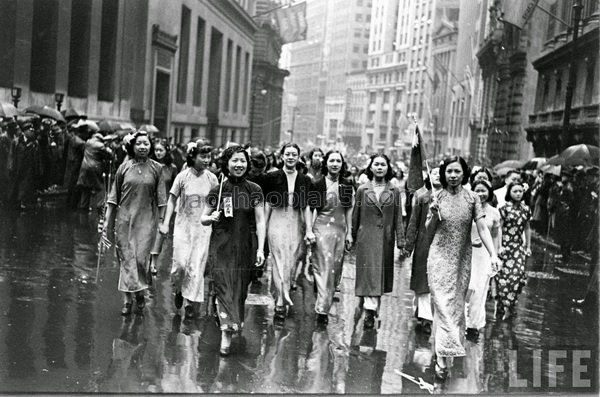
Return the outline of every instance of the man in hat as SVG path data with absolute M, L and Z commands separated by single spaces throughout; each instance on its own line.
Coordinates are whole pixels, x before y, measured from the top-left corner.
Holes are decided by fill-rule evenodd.
M 576 213 L 574 206 L 575 200 L 574 193 L 574 189 L 572 181 L 572 172 L 563 168 L 561 175 L 561 181 L 556 184 L 556 205 L 552 208 L 555 215 L 555 241 L 559 244 L 563 263 L 569 263 L 571 256 L 571 252 L 573 244 L 574 226 L 573 220 Z
M 35 136 L 33 121 L 29 118 L 24 118 L 19 121 L 19 128 L 22 132 L 13 143 L 13 154 L 11 167 L 12 173 L 12 186 L 9 201 L 17 204 L 19 208 L 23 210 L 32 206 L 35 202 L 35 191 L 41 171 L 41 165 L 38 145 Z

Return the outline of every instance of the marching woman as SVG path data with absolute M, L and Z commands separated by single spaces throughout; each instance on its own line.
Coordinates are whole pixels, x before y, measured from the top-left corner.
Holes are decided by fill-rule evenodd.
M 412 252 L 412 267 L 410 285 L 410 289 L 415 293 L 414 306 L 415 312 L 420 328 L 427 333 L 431 333 L 431 327 L 433 319 L 433 315 L 431 307 L 431 298 L 427 274 L 427 261 L 431 239 L 431 235 L 427 233 L 425 225 L 432 194 L 436 194 L 440 192 L 442 188 L 440 181 L 439 167 L 431 169 L 429 177 L 425 180 L 425 186 L 417 190 L 414 194 L 410 219 L 406 234 L 406 244 L 404 256 L 409 256 Z
M 369 181 L 358 188 L 356 195 L 356 203 L 353 215 L 352 231 L 356 239 L 356 277 L 355 294 L 361 298 L 364 315 L 364 328 L 373 328 L 380 304 L 380 298 L 385 293 L 392 292 L 394 265 L 394 241 L 399 249 L 404 249 L 405 244 L 404 229 L 402 219 L 402 205 L 400 189 L 391 183 L 393 172 L 389 158 L 382 154 L 371 155 L 370 162 L 366 170 Z
M 439 193 L 432 196 L 426 223 L 427 231 L 433 233 L 427 264 L 428 280 L 434 308 L 433 334 L 434 338 L 434 350 L 436 359 L 435 368 L 436 377 L 445 380 L 454 357 L 465 356 L 464 340 L 465 328 L 465 300 L 470 278 L 472 250 L 471 235 L 472 222 L 476 223 L 479 236 L 490 256 L 493 270 L 497 269 L 498 260 L 491 236 L 484 219 L 485 215 L 479 197 L 471 191 L 462 187 L 469 181 L 469 169 L 465 160 L 458 156 L 452 156 L 445 159 L 440 167 L 440 181 L 444 189 Z
M 349 248 L 353 244 L 352 233 L 352 217 L 354 194 L 352 182 L 342 177 L 346 172 L 346 164 L 342 154 L 336 150 L 331 150 L 325 156 L 322 163 L 322 177 L 314 183 L 314 188 L 319 194 L 319 199 L 315 206 L 313 228 L 315 241 L 312 251 L 312 264 L 317 295 L 315 306 L 318 322 L 327 324 L 329 311 L 332 304 L 335 290 L 341 279 L 345 246 Z
M 103 233 L 103 238 L 107 237 L 110 227 L 115 221 L 116 214 L 116 241 L 117 255 L 120 265 L 120 275 L 118 289 L 124 293 L 124 303 L 121 313 L 126 316 L 132 313 L 132 295 L 135 295 L 137 309 L 142 310 L 145 306 L 144 290 L 148 288 L 150 276 L 148 270 L 150 254 L 155 238 L 157 221 L 165 216 L 166 196 L 161 164 L 149 158 L 152 148 L 151 142 L 146 132 L 139 131 L 133 135 L 127 146 L 128 155 L 131 159 L 126 161 L 118 168 L 112 188 L 107 200 L 108 205 Z
M 477 228 L 475 223 L 473 223 L 471 232 L 472 250 L 471 273 L 468 290 L 466 304 L 466 316 L 467 338 L 477 342 L 479 335 L 479 330 L 485 326 L 486 312 L 485 306 L 489 287 L 490 278 L 494 275 L 490 258 L 478 234 Z M 474 181 L 471 185 L 471 190 L 479 196 L 485 217 L 484 221 L 491 235 L 493 242 L 495 251 L 499 252 L 501 239 L 500 214 L 496 208 L 491 205 L 495 197 L 492 186 L 488 181 L 482 179 Z
M 526 257 L 531 255 L 531 233 L 530 226 L 531 212 L 528 206 L 523 203 L 524 187 L 521 182 L 513 182 L 508 186 L 505 199 L 507 203 L 500 210 L 502 234 L 502 249 L 501 253 L 502 265 L 496 277 L 498 283 L 496 315 L 505 319 L 509 318 L 514 312 L 517 302 L 518 296 L 526 284 L 525 263 Z
M 178 172 L 177 166 L 173 162 L 173 158 L 170 152 L 169 147 L 163 140 L 159 139 L 154 142 L 153 159 L 163 165 L 163 169 L 164 179 L 166 187 L 166 193 L 170 192 L 172 186 L 175 178 Z
M 216 296 L 217 316 L 222 333 L 220 351 L 222 355 L 229 355 L 232 336 L 233 332 L 240 332 L 243 326 L 246 299 L 254 265 L 260 266 L 264 262 L 265 222 L 263 193 L 258 185 L 246 179 L 250 161 L 248 153 L 242 146 L 232 146 L 224 150 L 221 157 L 222 178 L 228 177 L 211 190 L 201 218 L 202 224 L 207 226 L 212 224 L 212 232 L 210 240 L 208 265 L 213 281 Z M 252 221 L 256 223 L 256 235 L 251 232 Z M 254 246 L 252 240 L 254 236 L 258 239 Z M 258 247 L 257 251 L 253 252 L 252 246 Z
M 160 226 L 160 232 L 165 236 L 169 231 L 170 221 L 178 201 L 177 215 L 175 219 L 173 246 L 173 262 L 171 272 L 171 279 L 175 292 L 175 306 L 179 310 L 185 302 L 185 316 L 189 318 L 193 316 L 193 303 L 204 301 L 204 275 L 212 227 L 201 224 L 201 219 L 210 189 L 218 185 L 217 177 L 207 169 L 210 165 L 212 159 L 210 146 L 199 147 L 194 143 L 188 150 L 186 162 L 188 167 L 177 175 L 172 186 L 164 220 Z
M 269 249 L 273 263 L 272 278 L 276 296 L 275 316 L 281 319 L 285 317 L 286 311 L 286 305 L 293 305 L 288 291 L 295 286 L 298 262 L 302 260 L 303 245 L 306 231 L 306 240 L 314 241 L 312 230 L 312 218 L 310 208 L 307 204 L 307 200 L 311 184 L 311 178 L 296 170 L 300 154 L 300 149 L 296 144 L 288 143 L 282 147 L 280 153 L 284 164 L 283 168 L 267 174 L 267 179 L 265 192 L 267 229 Z

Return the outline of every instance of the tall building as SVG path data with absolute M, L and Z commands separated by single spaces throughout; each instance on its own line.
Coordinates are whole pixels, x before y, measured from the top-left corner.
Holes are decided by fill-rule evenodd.
M 443 7 L 438 6 L 435 10 L 434 26 L 432 36 L 432 44 L 431 77 L 429 93 L 430 101 L 431 125 L 430 158 L 439 158 L 448 151 L 450 146 L 465 145 L 468 149 L 468 124 L 456 111 L 470 105 L 465 104 L 466 100 L 462 98 L 458 101 L 453 97 L 457 90 L 456 85 L 463 89 L 456 72 L 459 29 L 459 1 L 445 2 Z
M 528 125 L 527 115 L 533 112 L 533 107 L 536 91 L 537 73 L 531 64 L 532 60 L 538 58 L 544 41 L 543 26 L 544 14 L 538 11 L 533 12 L 532 17 L 522 30 L 501 21 L 502 9 L 511 3 L 504 0 L 495 0 L 490 2 L 489 30 L 477 54 L 482 74 L 483 83 L 482 98 L 482 111 L 483 115 L 482 126 L 478 133 L 478 145 L 475 157 L 485 162 L 481 165 L 493 165 L 508 159 L 527 159 L 533 156 L 532 146 L 527 143 L 525 130 Z
M 551 18 L 544 16 L 543 26 L 544 42 L 541 56 L 533 61 L 534 68 L 538 71 L 537 86 L 534 109 L 529 116 L 529 125 L 527 129 L 527 140 L 531 142 L 536 156 L 550 157 L 560 152 L 562 148 L 581 143 L 599 146 L 599 113 L 600 103 L 598 65 L 599 31 L 600 19 L 598 0 L 584 0 L 579 35 L 575 43 L 572 39 L 573 30 Z M 563 122 L 566 89 L 571 61 L 575 68 L 575 81 L 567 140 L 562 142 Z M 552 3 L 549 11 L 567 21 L 572 21 L 573 6 L 571 1 Z
M 446 105 L 438 90 L 435 71 L 442 65 L 452 61 L 452 57 L 447 57 L 446 40 L 449 33 L 449 43 L 456 34 L 456 22 L 458 18 L 458 1 L 444 1 L 439 4 L 434 0 L 376 0 L 373 4 L 369 59 L 367 71 L 368 81 L 367 89 L 368 109 L 363 144 L 366 150 L 382 151 L 406 160 L 412 143 L 411 125 L 415 120 L 420 128 L 429 155 L 441 150 L 442 141 L 435 136 L 440 123 L 434 123 L 434 115 L 445 114 Z M 433 56 L 433 36 L 437 33 L 440 39 L 436 42 L 438 50 L 436 61 Z M 437 72 L 437 79 L 446 74 Z M 432 87 L 436 84 L 435 93 Z
M 281 6 L 280 2 L 271 0 L 255 0 L 256 13 L 254 19 L 259 27 L 255 35 L 250 112 L 250 134 L 249 139 L 253 145 L 264 146 L 277 146 L 280 140 L 284 78 L 289 75 L 288 70 L 278 68 L 283 43 L 270 12 Z
M 347 116 L 351 98 L 348 94 L 349 82 L 349 75 L 365 69 L 367 57 L 371 4 L 371 0 L 308 0 L 306 17 L 308 27 L 307 38 L 304 42 L 293 43 L 288 46 L 290 64 L 282 66 L 290 70 L 290 74 L 285 83 L 285 91 L 293 96 L 296 105 L 291 106 L 284 100 L 284 115 L 288 116 L 283 130 L 291 130 L 291 124 L 294 123 L 294 140 L 301 144 L 308 145 L 314 144 L 325 145 L 346 139 Z
M 0 55 L 2 63 L 0 70 L 0 101 L 11 101 L 11 87 L 21 88 L 20 106 L 25 107 L 33 104 L 54 105 L 55 93 L 64 94 L 63 108 L 75 108 L 86 112 L 91 119 L 110 119 L 155 124 L 165 136 L 173 137 L 176 142 L 183 142 L 196 137 L 206 137 L 218 145 L 230 139 L 242 141 L 248 138 L 250 86 L 254 37 L 257 27 L 250 16 L 254 11 L 254 0 L 180 0 L 167 2 L 158 0 L 80 0 L 69 2 L 57 0 L 41 0 L 25 1 L 1 0 L 0 5 Z

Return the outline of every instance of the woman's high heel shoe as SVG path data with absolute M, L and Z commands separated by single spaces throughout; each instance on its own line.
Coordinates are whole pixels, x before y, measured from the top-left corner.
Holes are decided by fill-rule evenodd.
M 446 367 L 441 367 L 436 360 L 435 365 L 435 370 L 434 368 L 436 380 L 437 379 L 441 381 L 445 381 L 447 379 L 448 375 L 448 368 Z
M 131 314 L 132 310 L 132 302 L 125 302 L 121 310 L 121 313 L 123 316 L 127 316 Z

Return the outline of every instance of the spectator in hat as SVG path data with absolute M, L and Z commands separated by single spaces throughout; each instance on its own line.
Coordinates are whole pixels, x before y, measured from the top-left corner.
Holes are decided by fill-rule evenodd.
M 551 194 L 552 202 L 548 206 L 550 211 L 554 217 L 554 233 L 555 241 L 559 244 L 563 263 L 568 263 L 570 259 L 573 242 L 574 228 L 576 226 L 573 222 L 574 210 L 574 191 L 571 172 L 563 169 L 561 172 L 561 181 L 556 183 L 554 190 Z
M 74 209 L 79 205 L 80 194 L 77 188 L 77 183 L 82 162 L 84 157 L 85 143 L 90 136 L 90 132 L 87 126 L 76 127 L 72 123 L 67 132 L 65 138 L 65 155 L 66 159 L 65 170 L 63 181 L 63 187 L 67 189 L 67 207 Z
M 9 201 L 14 202 L 22 209 L 26 209 L 35 203 L 35 191 L 41 172 L 41 165 L 38 145 L 35 136 L 35 132 L 33 122 L 29 119 L 21 121 L 20 128 L 23 133 L 18 139 L 14 148 L 14 154 L 11 167 L 13 174 L 13 182 Z
M 94 133 L 90 139 L 85 143 L 84 157 L 77 182 L 77 186 L 81 193 L 79 208 L 83 210 L 91 210 L 94 208 L 100 209 L 103 205 L 103 193 L 106 189 L 103 177 L 104 168 L 103 161 L 112 159 L 112 152 L 105 144 L 102 134 L 98 133 Z

